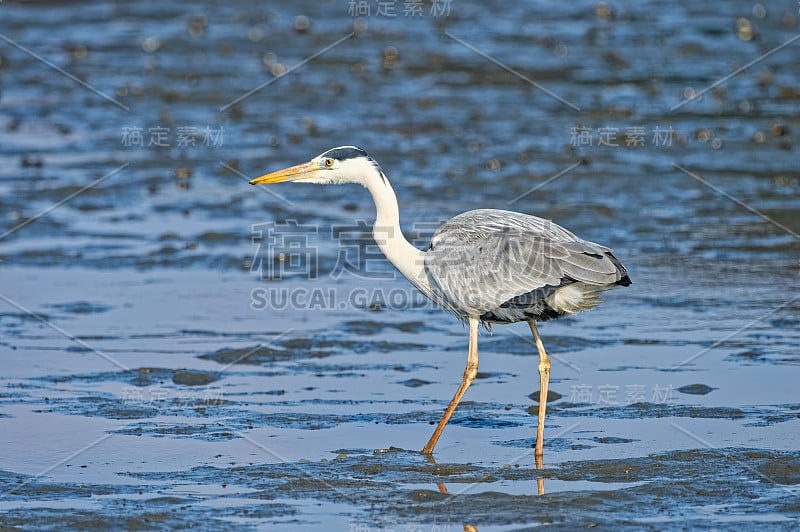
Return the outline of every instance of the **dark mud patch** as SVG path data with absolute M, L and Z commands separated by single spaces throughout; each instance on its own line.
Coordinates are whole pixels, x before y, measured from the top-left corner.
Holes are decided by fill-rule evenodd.
M 547 335 L 545 341 L 547 351 L 554 354 L 580 351 L 588 349 L 622 344 L 622 340 L 606 339 L 592 339 L 575 336 Z M 482 348 L 487 351 L 529 356 L 536 356 L 536 351 L 532 336 L 519 336 L 514 335 L 482 339 L 479 343 Z M 465 345 L 451 346 L 446 350 L 450 351 L 465 351 Z
M 557 392 L 548 389 L 546 401 L 549 406 L 553 402 L 560 400 L 564 396 Z M 538 403 L 540 396 L 540 390 L 538 390 L 528 395 L 530 399 Z
M 384 340 L 368 341 L 344 339 L 295 338 L 276 342 L 281 347 L 259 346 L 236 348 L 224 348 L 209 354 L 198 356 L 204 360 L 208 360 L 227 365 L 236 364 L 263 365 L 281 361 L 301 359 L 323 358 L 336 354 L 343 354 L 352 353 L 361 354 L 379 352 L 383 353 L 404 350 L 414 350 L 427 349 L 425 345 Z
M 125 425 L 115 430 L 115 434 L 144 435 L 159 437 L 191 438 L 207 441 L 216 441 L 240 438 L 243 431 L 266 427 L 315 431 L 353 424 L 368 424 L 387 425 L 433 423 L 438 420 L 439 413 L 413 409 L 407 412 L 359 412 L 356 405 L 374 405 L 372 401 L 357 402 L 348 400 L 273 401 L 269 402 L 225 399 L 218 389 L 196 390 L 190 395 L 181 395 L 172 390 L 163 389 L 163 397 L 144 394 L 134 395 L 130 392 L 123 398 L 104 393 L 47 399 L 46 403 L 34 402 L 36 407 L 31 411 L 36 414 L 54 413 L 87 418 L 91 417 L 125 421 Z M 450 422 L 472 427 L 517 426 L 521 423 L 490 417 L 469 416 L 470 404 Z M 344 413 L 324 413 L 314 412 L 320 405 L 339 406 L 348 411 Z M 282 390 L 261 393 L 259 398 L 264 395 L 278 397 L 284 395 Z
M 579 436 L 579 432 L 574 432 L 575 435 L 571 438 L 561 437 L 550 438 L 546 440 L 547 448 L 552 452 L 570 451 L 583 450 L 595 448 L 599 445 L 614 444 L 622 444 L 633 443 L 641 440 L 609 436 Z M 514 440 L 500 441 L 492 442 L 495 444 L 506 447 L 512 447 L 524 449 L 535 449 L 536 438 L 523 438 Z
M 329 356 L 332 352 L 315 350 L 301 353 L 291 351 L 283 349 L 279 349 L 263 346 L 254 346 L 256 347 L 234 348 L 224 348 L 209 354 L 197 357 L 204 360 L 210 360 L 222 364 L 229 365 L 236 364 L 263 365 L 294 358 L 320 358 Z
M 183 422 L 173 420 L 168 417 L 159 417 L 158 421 L 152 421 L 131 424 L 117 430 L 117 433 L 125 434 L 183 438 L 188 437 L 208 441 L 224 440 L 242 437 L 242 432 L 256 428 L 269 427 L 279 429 L 289 429 L 315 431 L 329 429 L 348 424 L 376 424 L 385 425 L 414 424 L 426 421 L 431 417 L 429 413 L 421 411 L 414 411 L 406 413 L 326 414 L 303 412 L 271 412 L 267 414 L 244 410 L 236 410 L 227 405 L 224 409 L 213 409 L 203 406 L 196 406 L 189 411 L 183 410 L 177 411 L 191 416 L 207 418 L 205 421 Z M 165 412 L 159 410 L 159 416 L 164 416 Z
M 201 234 L 196 237 L 197 241 L 210 245 L 219 244 L 235 244 L 249 241 L 250 235 L 248 234 L 243 234 L 228 232 L 209 231 Z
M 223 408 L 229 403 L 216 394 L 212 396 L 176 397 L 174 395 L 156 399 L 151 397 L 129 395 L 124 398 L 118 398 L 109 394 L 97 394 L 62 398 L 52 398 L 47 401 L 44 408 L 36 408 L 31 411 L 37 413 L 58 413 L 68 415 L 124 420 L 149 419 L 165 416 L 169 417 L 225 419 L 225 414 L 240 414 L 241 412 L 234 409 L 228 410 Z
M 134 482 L 119 486 L 50 483 L 45 480 L 6 473 L 0 476 L 6 502 L 39 500 L 84 499 L 91 494 L 115 496 L 91 498 L 96 507 L 90 512 L 77 511 L 62 516 L 61 527 L 88 523 L 90 518 L 99 522 L 158 527 L 218 525 L 225 517 L 259 517 L 261 525 L 282 522 L 300 513 L 296 501 L 307 501 L 323 507 L 350 505 L 352 522 L 375 528 L 415 523 L 435 523 L 457 526 L 552 524 L 570 527 L 593 527 L 599 524 L 646 528 L 723 526 L 733 518 L 739 527 L 769 522 L 771 529 L 790 530 L 800 515 L 793 486 L 800 484 L 800 452 L 778 452 L 753 449 L 728 448 L 716 450 L 685 450 L 634 458 L 570 462 L 538 469 L 530 462 L 494 465 L 433 463 L 418 453 L 401 452 L 376 455 L 368 451 L 335 451 L 338 457 L 315 462 L 303 461 L 272 464 L 233 465 L 229 467 L 198 466 L 184 471 L 125 473 Z M 52 508 L 19 507 L 2 515 L 5 526 L 20 526 L 34 522 L 55 523 Z M 219 486 L 214 494 L 201 497 L 172 494 L 170 489 L 187 492 L 193 486 Z M 207 509 L 212 499 L 221 510 L 209 514 Z M 131 500 L 133 494 L 152 493 L 150 497 Z M 240 504 L 234 507 L 225 501 L 235 498 Z M 536 495 L 541 480 L 545 495 Z M 557 492 L 549 493 L 549 485 L 560 486 Z M 240 527 L 248 528 L 246 519 Z
M 750 406 L 737 408 L 725 407 L 707 407 L 692 405 L 684 405 L 661 403 L 635 403 L 627 405 L 598 407 L 587 404 L 561 402 L 554 405 L 548 412 L 563 417 L 585 417 L 623 419 L 663 418 L 667 417 L 711 419 L 725 419 L 736 420 L 747 419 L 759 426 L 793 420 L 800 418 L 800 405 Z M 528 413 L 533 416 L 538 415 L 538 406 L 532 406 L 528 408 Z
M 762 482 L 765 482 L 784 485 L 796 485 L 800 484 L 800 462 L 798 462 L 797 457 L 790 456 L 779 456 L 759 466 L 759 470 L 762 475 Z
M 726 357 L 726 360 L 742 364 L 767 364 L 790 365 L 796 366 L 800 364 L 800 356 L 798 356 L 796 349 L 790 347 L 786 352 L 781 352 L 773 347 L 755 346 L 747 346 L 747 348 L 742 348 L 742 346 L 737 346 L 738 350 Z
M 18 490 L 29 494 L 30 499 L 41 505 L 30 507 L 19 507 L 4 511 L 0 519 L 0 524 L 4 529 L 69 530 L 190 530 L 211 531 L 230 528 L 234 522 L 237 529 L 256 529 L 259 522 L 277 520 L 284 523 L 296 515 L 297 509 L 287 504 L 254 499 L 238 504 L 234 497 L 219 496 L 214 498 L 222 501 L 231 500 L 234 504 L 227 506 L 211 506 L 204 503 L 209 498 L 201 496 L 185 497 L 155 496 L 150 498 L 142 497 L 143 489 L 136 485 L 114 486 L 55 484 L 42 483 L 25 490 Z M 80 502 L 67 514 L 59 507 L 48 507 L 48 501 L 60 501 L 65 498 L 85 501 L 86 508 L 80 508 Z
M 192 370 L 177 370 L 173 372 L 172 378 L 172 382 L 177 385 L 188 386 L 204 386 L 217 381 L 220 377 L 218 373 L 213 373 L 204 371 Z
M 41 377 L 40 380 L 45 380 L 55 383 L 88 382 L 94 383 L 112 381 L 122 382 L 137 387 L 144 387 L 163 384 L 171 382 L 176 385 L 187 386 L 204 386 L 215 382 L 220 379 L 220 373 L 189 369 L 177 369 L 146 367 L 133 369 L 110 372 L 103 372 L 87 374 L 78 374 L 66 376 L 59 376 Z
M 684 394 L 695 395 L 706 395 L 716 389 L 716 388 L 703 384 L 691 384 L 676 388 L 676 391 Z
M 413 378 L 404 381 L 400 381 L 400 383 L 407 387 L 412 388 L 416 388 L 430 384 L 431 382 L 423 379 Z
M 640 440 L 617 437 L 613 437 L 609 436 L 610 437 L 595 437 L 591 439 L 597 443 L 604 444 L 619 444 L 630 443 L 635 442 Z
M 109 305 L 101 303 L 95 303 L 84 301 L 77 301 L 75 302 L 45 305 L 59 311 L 74 314 L 97 314 L 109 311 L 112 307 Z
M 216 420 L 209 420 L 208 422 L 186 423 L 177 423 L 172 421 L 162 422 L 148 422 L 132 424 L 113 432 L 117 434 L 140 436 L 182 438 L 190 438 L 205 441 L 226 441 L 242 437 L 234 431 L 254 428 L 253 426 L 240 423 L 227 423 Z
M 432 331 L 437 329 L 421 321 L 412 321 L 396 323 L 382 322 L 371 320 L 361 320 L 359 321 L 349 321 L 342 324 L 344 330 L 353 334 L 365 336 L 369 336 L 381 333 L 387 331 L 395 331 L 412 334 L 427 331 Z
M 496 429 L 522 426 L 526 423 L 519 421 L 515 421 L 508 419 L 503 419 L 496 417 L 486 417 L 464 416 L 457 418 L 455 417 L 451 419 L 450 424 L 471 428 L 496 428 Z

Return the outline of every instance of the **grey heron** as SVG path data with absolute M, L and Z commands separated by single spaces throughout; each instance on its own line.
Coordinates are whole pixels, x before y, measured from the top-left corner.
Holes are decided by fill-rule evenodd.
M 388 260 L 422 293 L 469 325 L 469 342 L 467 363 L 461 383 L 429 440 L 421 452 L 430 455 L 455 409 L 476 376 L 478 369 L 478 335 L 480 323 L 490 330 L 491 324 L 527 321 L 532 332 L 539 357 L 540 392 L 535 453 L 538 458 L 543 454 L 544 425 L 551 364 L 538 331 L 536 321 L 544 321 L 593 309 L 599 302 L 599 293 L 616 286 L 626 286 L 631 283 L 626 269 L 607 247 L 581 239 L 569 231 L 545 219 L 510 211 L 489 209 L 474 210 L 458 215 L 441 225 L 432 237 L 428 251 L 421 251 L 408 242 L 400 228 L 397 197 L 387 177 L 377 162 L 362 149 L 354 146 L 343 146 L 328 150 L 307 162 L 252 179 L 249 184 L 272 184 L 286 181 L 317 184 L 361 184 L 371 193 L 377 212 L 372 236 Z

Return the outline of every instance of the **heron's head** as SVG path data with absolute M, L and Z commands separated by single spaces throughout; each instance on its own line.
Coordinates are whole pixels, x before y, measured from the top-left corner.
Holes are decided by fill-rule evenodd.
M 290 181 L 317 184 L 333 184 L 356 183 L 366 186 L 367 180 L 374 177 L 380 177 L 384 178 L 379 166 L 362 148 L 351 146 L 344 146 L 331 149 L 304 163 L 270 173 L 251 180 L 249 184 L 270 184 Z

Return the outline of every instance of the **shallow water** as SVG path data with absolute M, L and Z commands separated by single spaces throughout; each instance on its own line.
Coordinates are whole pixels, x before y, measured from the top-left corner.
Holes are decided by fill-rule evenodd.
M 796 529 L 800 518 L 799 288 L 800 184 L 797 161 L 800 91 L 797 6 L 747 2 L 616 5 L 430 2 L 417 17 L 396 1 L 394 17 L 370 1 L 357 18 L 348 2 L 298 2 L 282 5 L 163 3 L 1 4 L 0 9 L 0 393 L 0 525 L 30 529 L 288 528 L 505 530 L 542 525 L 655 529 L 700 527 Z M 480 339 L 481 371 L 436 447 L 435 463 L 407 449 L 421 449 L 459 382 L 466 355 L 466 329 L 422 299 L 371 247 L 368 226 L 375 214 L 366 192 L 356 187 L 248 187 L 247 178 L 298 162 L 337 144 L 362 144 L 382 164 L 400 197 L 404 231 L 421 247 L 440 222 L 473 207 L 507 208 L 551 218 L 585 238 L 612 246 L 635 284 L 609 293 L 597 311 L 540 326 L 553 363 L 542 469 L 533 458 L 538 391 L 537 362 L 525 324 L 498 326 Z

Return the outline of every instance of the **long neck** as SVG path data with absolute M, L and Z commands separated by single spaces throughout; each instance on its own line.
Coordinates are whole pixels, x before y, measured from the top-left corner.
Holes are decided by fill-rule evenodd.
M 376 205 L 377 215 L 373 228 L 373 235 L 376 242 L 386 257 L 406 278 L 426 295 L 431 295 L 431 286 L 424 268 L 424 253 L 409 243 L 402 233 L 399 222 L 399 209 L 396 195 L 387 178 L 381 173 L 377 173 L 365 182 L 365 186 L 370 192 Z

